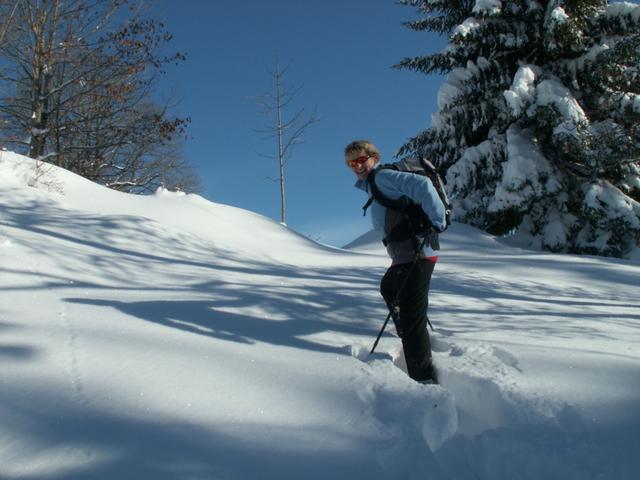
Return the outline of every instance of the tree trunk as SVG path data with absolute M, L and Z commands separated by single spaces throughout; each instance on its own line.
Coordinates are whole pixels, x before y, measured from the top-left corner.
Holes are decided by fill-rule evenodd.
M 281 197 L 281 223 L 286 225 L 286 207 L 285 188 L 284 165 L 285 161 L 284 140 L 284 129 L 282 121 L 282 96 L 279 72 L 279 69 L 276 78 L 277 104 L 277 124 L 278 150 L 279 172 L 280 193 Z

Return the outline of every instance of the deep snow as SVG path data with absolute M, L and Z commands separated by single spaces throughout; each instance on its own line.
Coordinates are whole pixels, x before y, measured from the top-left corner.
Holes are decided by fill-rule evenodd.
M 146 198 L 113 192 L 56 167 L 36 176 L 32 161 L 3 151 L 0 166 L 0 479 L 139 479 L 360 478 L 383 479 L 631 479 L 637 477 L 640 422 L 640 308 L 637 261 L 547 254 L 523 249 L 462 225 L 454 225 L 441 239 L 443 247 L 432 285 L 430 316 L 435 327 L 434 348 L 442 386 L 423 386 L 412 381 L 403 373 L 399 340 L 388 331 L 372 359 L 366 355 L 386 314 L 376 288 L 388 262 L 382 247 L 369 234 L 343 250 L 317 244 L 264 217 L 197 197 L 162 191 Z

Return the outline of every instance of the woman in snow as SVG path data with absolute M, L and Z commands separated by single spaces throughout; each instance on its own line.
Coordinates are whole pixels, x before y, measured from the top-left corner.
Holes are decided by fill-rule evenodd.
M 434 251 L 429 245 L 413 235 L 398 238 L 391 234 L 406 217 L 403 212 L 383 206 L 380 202 L 380 195 L 393 201 L 403 199 L 421 207 L 435 229 L 441 231 L 446 228 L 445 208 L 430 180 L 424 176 L 387 168 L 380 168 L 380 151 L 368 140 L 358 140 L 348 144 L 344 151 L 345 160 L 357 178 L 356 187 L 363 190 L 370 196 L 372 226 L 386 239 L 385 244 L 392 263 L 382 279 L 380 290 L 390 310 L 398 333 L 401 338 L 409 376 L 416 381 L 427 382 L 437 382 L 436 373 L 433 365 L 429 334 L 427 328 L 427 315 L 429 284 L 437 259 Z M 379 193 L 372 192 L 372 182 Z

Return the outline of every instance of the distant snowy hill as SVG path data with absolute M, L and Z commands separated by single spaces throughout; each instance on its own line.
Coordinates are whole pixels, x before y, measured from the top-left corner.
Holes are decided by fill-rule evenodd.
M 455 225 L 441 237 L 443 247 L 432 285 L 430 317 L 436 329 L 433 340 L 442 386 L 423 386 L 412 381 L 404 374 L 399 341 L 390 329 L 372 359 L 366 355 L 386 314 L 377 287 L 388 261 L 381 245 L 369 235 L 340 250 L 320 245 L 260 215 L 208 201 L 198 196 L 161 191 L 151 196 L 134 196 L 111 191 L 56 167 L 37 174 L 32 160 L 2 151 L 0 161 L 0 479 L 327 479 L 599 479 L 632 480 L 640 467 L 637 449 L 640 427 L 640 303 L 637 292 L 640 265 L 621 260 L 548 254 L 519 249 L 463 225 Z
M 353 250 L 383 250 L 383 247 L 381 243 L 380 235 L 374 230 L 370 230 L 343 247 L 344 249 Z

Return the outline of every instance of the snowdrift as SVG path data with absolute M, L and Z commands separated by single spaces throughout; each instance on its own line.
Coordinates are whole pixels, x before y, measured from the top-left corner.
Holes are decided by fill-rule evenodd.
M 433 345 L 443 385 L 430 387 L 412 382 L 404 372 L 399 340 L 389 330 L 372 359 L 367 353 L 385 315 L 376 285 L 388 262 L 382 248 L 369 234 L 343 250 L 320 245 L 264 217 L 196 196 L 161 191 L 147 197 L 112 192 L 56 167 L 39 168 L 29 159 L 2 151 L 0 167 L 0 478 L 59 479 L 429 478 L 434 479 L 630 479 L 640 465 L 635 452 L 639 432 L 640 310 L 636 287 L 640 266 L 618 260 L 537 253 L 509 246 L 468 227 L 456 224 L 442 238 L 443 249 L 434 278 L 430 316 L 435 326 Z

